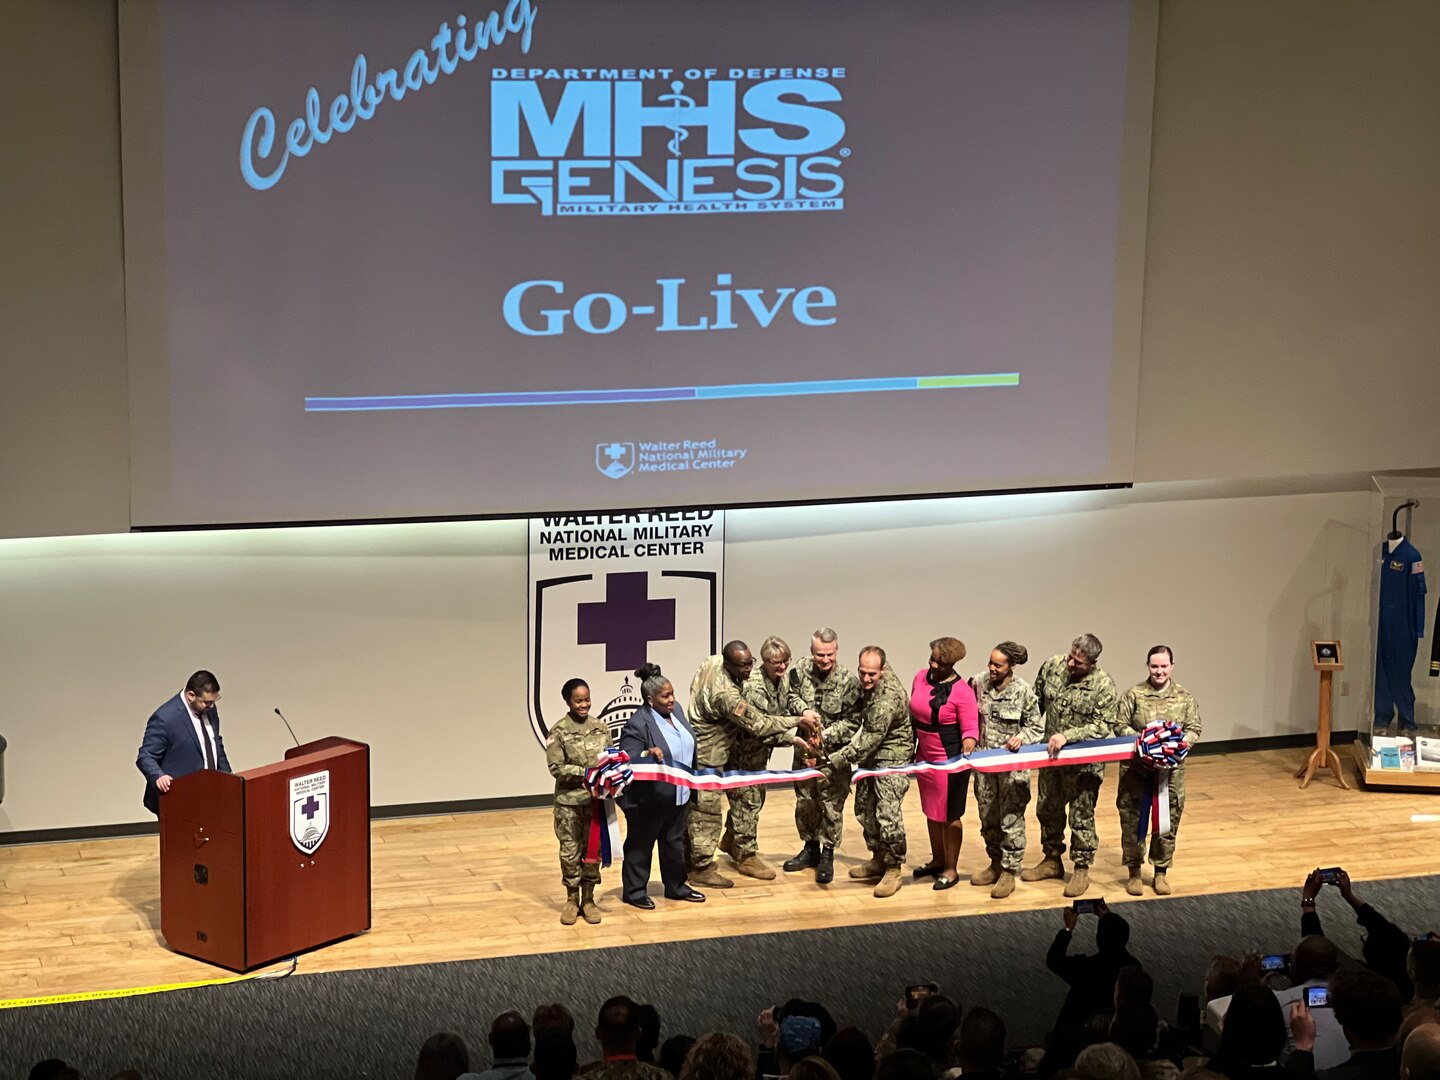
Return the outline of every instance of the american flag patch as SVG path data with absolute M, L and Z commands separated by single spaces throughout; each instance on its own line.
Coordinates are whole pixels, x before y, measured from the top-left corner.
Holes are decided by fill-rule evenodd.
M 1424 572 L 1424 568 L 1423 559 L 1412 564 L 1411 573 L 1414 574 L 1419 574 Z

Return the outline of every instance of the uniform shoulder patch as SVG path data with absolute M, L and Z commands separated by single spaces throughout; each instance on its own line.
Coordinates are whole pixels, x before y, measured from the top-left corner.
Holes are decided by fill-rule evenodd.
M 1423 560 L 1418 560 L 1412 564 L 1411 571 L 1412 574 L 1420 574 L 1424 572 L 1424 565 Z

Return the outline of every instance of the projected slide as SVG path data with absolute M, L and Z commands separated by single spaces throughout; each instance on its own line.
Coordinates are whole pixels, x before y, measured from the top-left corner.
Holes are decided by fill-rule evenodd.
M 1129 481 L 1135 357 L 1116 344 L 1134 331 L 1120 266 L 1123 217 L 1145 209 L 1123 203 L 1127 104 L 1151 88 L 1128 86 L 1133 15 L 1130 0 L 846 2 L 842 0 L 447 0 L 240 0 L 225 4 L 140 0 L 122 10 L 122 54 L 129 279 L 138 328 L 132 336 L 135 524 L 147 525 L 485 515 L 640 506 L 736 504 Z

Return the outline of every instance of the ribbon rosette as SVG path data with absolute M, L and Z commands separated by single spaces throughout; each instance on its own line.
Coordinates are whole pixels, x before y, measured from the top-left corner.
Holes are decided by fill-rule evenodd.
M 1151 827 L 1157 836 L 1169 832 L 1171 827 L 1169 800 L 1170 772 L 1179 766 L 1188 754 L 1189 746 L 1182 728 L 1172 720 L 1160 720 L 1146 726 L 1136 740 L 1136 754 L 1139 761 L 1148 766 L 1151 771 L 1147 778 L 1143 804 L 1137 828 L 1137 840 L 1143 844 Z
M 589 838 L 583 861 L 609 867 L 612 862 L 613 853 L 620 845 L 619 827 L 614 801 L 634 779 L 629 755 L 616 745 L 604 749 L 597 757 L 596 764 L 586 769 L 583 782 L 593 799 Z

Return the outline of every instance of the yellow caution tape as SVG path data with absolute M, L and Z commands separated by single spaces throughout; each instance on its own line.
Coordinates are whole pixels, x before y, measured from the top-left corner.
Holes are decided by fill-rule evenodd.
M 180 990 L 250 981 L 287 977 L 295 971 L 299 961 L 293 957 L 280 969 L 212 979 L 146 986 L 0 1000 L 0 1009 L 8 1009 L 86 1001 L 105 1000 L 155 994 Z

